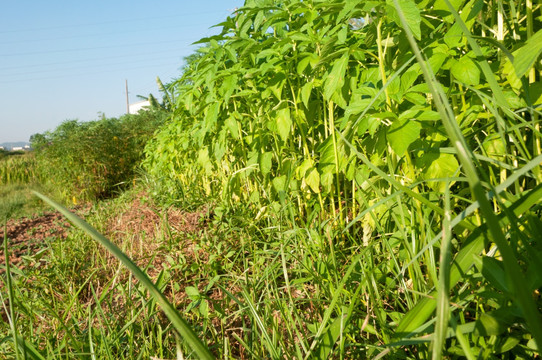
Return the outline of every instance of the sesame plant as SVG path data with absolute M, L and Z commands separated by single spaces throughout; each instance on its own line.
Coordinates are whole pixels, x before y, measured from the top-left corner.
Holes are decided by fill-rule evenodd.
M 195 202 L 217 201 L 216 216 L 227 222 L 259 229 L 255 248 L 280 251 L 264 277 L 278 288 L 289 289 L 282 300 L 302 312 L 309 298 L 316 297 L 325 304 L 311 319 L 290 318 L 277 303 L 267 302 L 276 296 L 267 282 L 259 287 L 246 278 L 246 292 L 235 299 L 254 321 L 252 336 L 241 340 L 250 347 L 255 332 L 273 358 L 292 353 L 303 359 L 319 354 L 382 356 L 389 353 L 404 357 L 431 352 L 434 358 L 445 356 L 486 357 L 513 351 L 515 356 L 531 357 L 542 341 L 539 293 L 539 244 L 540 140 L 540 70 L 541 36 L 539 3 L 511 1 L 388 0 L 382 1 L 249 1 L 221 24 L 222 34 L 201 40 L 202 46 L 176 84 L 177 106 L 173 117 L 146 148 L 145 166 L 155 185 L 155 195 L 167 203 L 189 206 Z M 290 294 L 292 284 L 314 287 L 316 292 L 297 299 Z M 282 314 L 280 325 L 268 318 L 273 311 Z M 237 213 L 252 213 L 250 226 Z

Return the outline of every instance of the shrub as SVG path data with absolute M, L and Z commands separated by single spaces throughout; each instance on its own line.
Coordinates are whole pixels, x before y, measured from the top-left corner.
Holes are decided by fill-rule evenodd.
M 149 111 L 131 115 L 126 115 L 119 118 L 104 118 L 88 122 L 82 122 L 75 120 L 69 120 L 64 122 L 53 131 L 34 135 L 31 139 L 32 146 L 35 150 L 42 176 L 57 188 L 62 190 L 67 198 L 78 200 L 86 200 L 109 197 L 119 190 L 127 186 L 134 177 L 135 173 L 143 154 L 143 150 L 147 141 L 153 134 L 157 127 L 164 122 L 167 113 L 160 111 Z

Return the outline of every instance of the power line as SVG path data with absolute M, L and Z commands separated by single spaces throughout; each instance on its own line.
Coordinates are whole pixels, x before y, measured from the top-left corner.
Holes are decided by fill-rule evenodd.
M 0 71 L 5 70 L 13 70 L 40 67 L 50 66 L 63 65 L 75 63 L 81 63 L 97 61 L 106 60 L 126 58 L 131 58 L 144 55 L 149 55 L 148 51 L 144 53 L 135 53 L 116 56 L 99 57 L 93 58 L 89 58 L 82 60 L 74 60 L 70 61 L 49 63 L 37 64 L 33 64 L 22 66 L 22 65 L 6 67 L 1 67 Z M 177 48 L 176 49 L 163 51 L 153 51 L 152 54 L 157 54 L 178 53 L 185 49 Z
M 84 34 L 69 36 L 58 37 L 48 38 L 34 38 L 21 40 L 21 39 L 14 40 L 8 41 L 1 41 L 0 45 L 5 45 L 16 44 L 18 45 L 26 43 L 39 43 L 56 41 L 61 40 L 77 39 L 97 37 L 108 37 L 114 35 L 142 33 L 142 32 L 147 33 L 163 30 L 171 30 L 176 29 L 181 30 L 193 26 L 190 24 L 186 24 L 186 23 L 180 26 L 155 27 L 149 28 L 141 28 L 133 30 L 104 32 L 100 33 Z
M 57 69 L 47 69 L 35 71 L 28 71 L 17 73 L 8 73 L 3 76 L 14 76 L 25 75 L 38 74 L 54 72 L 62 71 L 63 72 L 74 70 L 78 70 L 85 69 L 82 67 L 73 67 L 65 68 Z M 100 68 L 119 65 L 128 65 L 135 64 L 143 62 L 149 62 L 155 60 L 163 60 L 163 57 L 157 58 L 148 59 L 143 59 L 135 61 L 98 64 L 93 64 L 91 68 L 97 69 L 95 68 Z M 181 65 L 181 61 L 179 58 L 179 66 Z
M 9 80 L 5 81 L 0 79 L 0 84 L 16 83 L 23 82 L 33 81 L 50 80 L 54 80 L 64 78 L 75 78 L 83 76 L 94 75 L 106 73 L 124 71 L 141 69 L 150 68 L 155 68 L 163 66 L 179 66 L 179 63 L 166 63 L 162 64 L 155 64 L 135 67 L 127 68 L 124 67 L 120 69 L 112 69 L 100 71 L 83 73 L 75 74 L 68 74 L 56 76 L 26 79 L 22 78 L 15 80 Z M 124 75 L 121 76 L 124 77 Z
M 200 15 L 215 14 L 223 14 L 225 11 L 206 11 L 204 12 L 198 12 L 187 14 L 163 16 L 159 17 L 147 17 L 127 19 L 117 19 L 109 21 L 98 22 L 94 23 L 78 24 L 72 24 L 57 26 L 36 28 L 32 28 L 0 31 L 0 34 L 30 32 L 50 30 L 72 28 L 78 28 L 110 24 L 114 24 L 131 22 L 144 21 L 167 19 L 186 17 L 192 18 Z
M 118 45 L 104 46 L 85 48 L 77 48 L 69 49 L 55 50 L 35 52 L 20 53 L 12 54 L 0 54 L 0 56 L 7 57 L 11 57 L 33 55 L 39 55 L 57 53 L 73 52 L 80 51 L 99 50 L 116 48 L 123 47 L 133 47 L 150 45 L 159 44 L 176 43 L 184 41 L 180 39 L 178 40 L 171 40 L 157 41 L 142 43 L 137 43 Z

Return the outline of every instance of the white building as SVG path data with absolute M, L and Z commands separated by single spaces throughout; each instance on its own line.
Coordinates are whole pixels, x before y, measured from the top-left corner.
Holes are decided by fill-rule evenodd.
M 136 114 L 140 111 L 142 110 L 147 111 L 150 106 L 150 102 L 147 100 L 141 100 L 143 101 L 136 102 L 129 105 L 129 113 L 132 114 Z

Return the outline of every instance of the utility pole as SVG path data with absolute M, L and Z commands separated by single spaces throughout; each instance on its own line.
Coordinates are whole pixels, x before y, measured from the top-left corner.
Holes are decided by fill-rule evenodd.
M 129 104 L 128 87 L 128 83 L 126 78 L 125 83 L 126 99 L 127 113 L 128 114 L 130 114 Z

